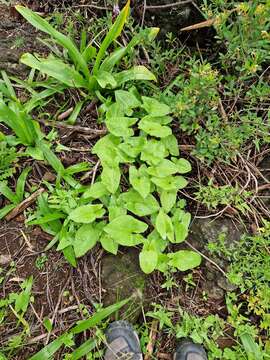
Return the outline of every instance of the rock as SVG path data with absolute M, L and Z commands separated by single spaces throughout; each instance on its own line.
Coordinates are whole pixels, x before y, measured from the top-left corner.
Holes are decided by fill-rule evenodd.
M 0 257 L 0 266 L 3 266 L 9 264 L 12 260 L 11 256 L 8 254 L 1 254 Z
M 203 289 L 207 294 L 210 300 L 211 299 L 216 301 L 220 301 L 224 299 L 225 291 L 211 281 L 205 281 L 203 287 Z
M 207 249 L 208 243 L 216 243 L 220 240 L 220 236 L 224 236 L 225 245 L 229 247 L 238 242 L 242 236 L 245 232 L 244 227 L 238 224 L 237 225 L 229 218 L 224 217 L 222 218 L 218 218 L 214 220 L 210 218 L 200 219 L 195 219 L 191 225 L 189 235 L 187 240 L 195 247 L 199 250 Z
M 108 306 L 133 295 L 133 300 L 120 310 L 120 314 L 122 313 L 125 319 L 127 319 L 132 322 L 136 322 L 141 313 L 141 308 L 144 303 L 145 305 L 146 291 L 146 276 L 140 269 L 138 260 L 139 256 L 139 252 L 135 249 L 128 249 L 128 251 L 122 255 L 118 254 L 117 257 L 113 255 L 106 255 L 102 260 L 102 271 L 101 276 L 103 288 L 106 292 L 103 298 L 103 302 L 105 306 Z
M 229 292 L 234 291 L 239 287 L 235 285 L 230 283 L 227 278 L 221 275 L 218 279 L 217 282 L 218 286 L 222 289 Z

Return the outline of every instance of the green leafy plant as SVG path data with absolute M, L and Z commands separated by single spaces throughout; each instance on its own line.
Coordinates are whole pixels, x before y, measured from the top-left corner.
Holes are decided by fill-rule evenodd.
M 209 185 L 205 186 L 201 185 L 199 188 L 198 192 L 195 193 L 196 199 L 198 201 L 202 204 L 206 205 L 209 210 L 215 209 L 219 206 L 223 205 L 224 206 L 229 206 L 233 207 L 238 210 L 243 214 L 247 214 L 246 213 L 251 210 L 247 202 L 249 198 L 252 194 L 251 192 L 245 190 L 241 192 L 238 188 L 230 185 L 214 186 L 210 180 Z
M 0 142 L 0 181 L 6 180 L 8 178 L 12 176 L 12 175 L 15 171 L 15 163 L 17 159 L 17 156 L 16 149 L 13 147 L 8 146 L 8 145 L 4 140 Z M 1 138 L 1 133 L 0 136 Z
M 65 49 L 68 55 L 68 59 L 72 66 L 62 59 L 51 54 L 45 59 L 27 53 L 22 56 L 21 62 L 55 79 L 67 87 L 73 87 L 85 90 L 92 95 L 99 90 L 107 88 L 112 89 L 119 87 L 127 81 L 136 80 L 156 80 L 154 75 L 144 66 L 135 66 L 130 69 L 117 72 L 114 72 L 114 68 L 126 54 L 130 52 L 146 35 L 150 39 L 154 39 L 158 31 L 156 28 L 145 30 L 134 37 L 127 46 L 117 48 L 109 55 L 107 55 L 107 50 L 112 43 L 118 38 L 121 33 L 128 16 L 130 6 L 128 1 L 120 13 L 102 42 L 98 50 L 93 45 L 92 39 L 87 45 L 85 39 L 85 35 L 81 40 L 80 50 L 73 41 L 67 36 L 54 29 L 47 21 L 29 9 L 19 5 L 15 7 L 19 13 L 37 29 L 51 36 L 55 43 Z
M 269 61 L 270 40 L 269 31 L 269 21 L 270 12 L 269 1 L 256 0 L 251 2 L 245 1 L 239 3 L 236 1 L 225 2 L 227 1 L 205 1 L 205 13 L 207 17 L 217 18 L 214 24 L 217 34 L 217 38 L 220 44 L 225 45 L 226 49 L 224 53 L 220 54 L 221 62 L 225 71 L 229 72 L 232 68 L 242 75 L 248 77 L 252 76 L 262 69 L 264 63 Z
M 137 95 L 135 87 L 129 91 L 119 90 L 115 91 L 115 101 L 106 102 L 102 107 L 101 115 L 110 133 L 99 140 L 91 151 L 100 158 L 102 170 L 95 183 L 86 188 L 79 188 L 72 192 L 63 193 L 64 202 L 60 199 L 61 191 L 56 189 L 57 197 L 42 195 L 35 218 L 30 218 L 29 225 L 40 225 L 47 231 L 55 235 L 53 242 L 59 241 L 58 250 L 62 250 L 71 264 L 76 265 L 76 258 L 82 256 L 99 242 L 106 251 L 116 254 L 119 246 L 136 246 L 142 244 L 142 251 L 140 255 L 140 265 L 144 272 L 149 273 L 156 269 L 163 271 L 170 267 L 184 271 L 199 265 L 201 260 L 200 256 L 192 251 L 183 250 L 173 253 L 163 253 L 169 243 L 179 243 L 184 241 L 187 235 L 191 216 L 183 210 L 185 203 L 177 200 L 177 192 L 188 184 L 183 175 L 191 170 L 190 162 L 180 157 L 177 142 L 169 125 L 172 120 L 169 107 L 156 99 Z

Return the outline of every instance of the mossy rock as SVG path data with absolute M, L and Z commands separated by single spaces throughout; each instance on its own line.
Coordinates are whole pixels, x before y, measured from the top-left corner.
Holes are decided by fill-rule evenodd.
M 104 306 L 108 306 L 122 300 L 132 296 L 132 300 L 120 311 L 119 318 L 127 319 L 132 322 L 136 322 L 141 313 L 141 309 L 146 303 L 146 283 L 147 277 L 140 269 L 138 260 L 139 252 L 135 249 L 128 249 L 128 251 L 122 255 L 118 254 L 117 256 L 111 255 L 106 255 L 102 260 L 102 271 L 101 275 L 102 279 L 102 286 L 105 291 L 105 295 L 103 298 L 103 302 Z

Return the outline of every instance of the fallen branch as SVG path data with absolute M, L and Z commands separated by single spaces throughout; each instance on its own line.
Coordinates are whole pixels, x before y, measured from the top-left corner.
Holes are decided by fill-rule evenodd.
M 54 121 L 48 121 L 41 119 L 37 119 L 38 122 L 46 126 L 54 127 L 59 128 L 65 129 L 80 133 L 87 135 L 99 136 L 104 135 L 107 133 L 107 129 L 103 128 L 104 129 L 97 129 L 85 127 L 77 125 L 71 125 L 63 123 L 59 123 Z
M 188 4 L 190 4 L 194 1 L 192 0 L 183 0 L 185 1 L 181 1 L 168 4 L 158 5 L 145 6 L 146 10 L 150 10 L 163 9 L 174 7 L 181 6 Z
M 180 29 L 182 31 L 189 31 L 203 28 L 208 27 L 210 27 L 215 24 L 216 20 L 217 19 L 211 19 L 207 20 L 194 24 L 190 26 L 185 27 Z
M 32 204 L 34 203 L 37 197 L 45 191 L 45 189 L 43 188 L 41 188 L 39 189 L 28 197 L 15 207 L 11 212 L 7 214 L 5 218 L 8 222 L 9 221 L 17 216 L 21 213 Z
M 153 320 L 151 327 L 149 339 L 149 341 L 146 348 L 146 354 L 144 358 L 144 360 L 148 360 L 152 359 L 152 357 L 154 350 L 157 334 L 157 330 L 159 322 L 157 321 L 159 320 Z

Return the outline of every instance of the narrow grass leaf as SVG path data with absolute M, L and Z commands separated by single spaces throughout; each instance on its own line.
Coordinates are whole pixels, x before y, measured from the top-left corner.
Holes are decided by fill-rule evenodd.
M 70 360 L 76 360 L 80 359 L 86 355 L 96 347 L 96 341 L 92 339 L 89 339 L 87 340 L 73 352 L 70 355 L 69 353 Z
M 7 182 L 2 181 L 1 183 L 0 181 L 0 194 L 2 194 L 10 201 L 15 204 L 16 204 L 20 201 L 19 200 L 16 194 L 12 192 L 12 191 L 8 186 L 6 183 Z
M 93 74 L 96 75 L 99 69 L 101 61 L 104 57 L 107 49 L 110 45 L 121 33 L 125 23 L 128 16 L 130 5 L 130 0 L 128 0 L 124 8 L 122 9 L 115 22 L 112 26 L 110 30 L 107 34 L 101 45 L 96 58 L 95 64 L 93 70 Z
M 129 302 L 130 299 L 126 299 L 119 302 L 109 306 L 99 311 L 90 318 L 86 320 L 79 321 L 77 325 L 69 331 L 73 334 L 77 334 L 82 332 L 93 327 L 102 322 L 102 321 L 113 313 L 117 311 L 122 307 Z
M 26 180 L 28 175 L 31 170 L 31 167 L 28 167 L 24 169 L 20 175 L 17 181 L 16 189 L 16 193 L 17 197 L 20 202 L 23 200 L 25 187 Z
M 90 76 L 90 73 L 86 63 L 83 57 L 78 49 L 71 39 L 58 31 L 51 26 L 47 21 L 37 14 L 29 9 L 20 5 L 14 6 L 18 12 L 32 25 L 38 29 L 52 36 L 57 42 L 61 46 L 68 50 L 69 55 L 72 60 L 74 64 L 78 64 L 79 67 L 82 71 L 88 80 Z

